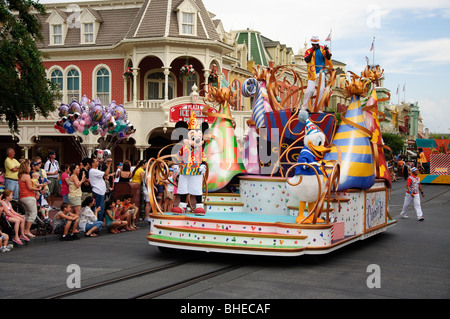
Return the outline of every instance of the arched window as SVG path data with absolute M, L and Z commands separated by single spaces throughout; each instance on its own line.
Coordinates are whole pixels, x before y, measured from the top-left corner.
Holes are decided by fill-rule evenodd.
M 51 74 L 51 81 L 56 84 L 57 84 L 60 90 L 62 91 L 63 89 L 63 74 L 61 70 L 55 69 Z
M 99 98 L 103 105 L 107 105 L 111 102 L 110 99 L 110 75 L 109 71 L 105 68 L 101 68 L 97 71 L 96 76 L 96 89 L 97 97 Z
M 159 71 L 150 72 L 146 78 L 147 98 L 149 100 L 156 100 L 165 98 L 165 76 L 163 72 Z M 168 98 L 169 100 L 174 98 L 175 81 L 173 75 L 169 73 L 168 80 Z
M 76 69 L 72 69 L 68 71 L 67 76 L 67 91 L 68 103 L 69 103 L 75 99 L 78 101 L 80 100 L 80 78 L 79 73 Z

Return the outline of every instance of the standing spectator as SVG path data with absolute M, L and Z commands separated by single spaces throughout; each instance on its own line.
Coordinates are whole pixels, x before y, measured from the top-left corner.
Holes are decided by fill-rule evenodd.
M 172 212 L 171 211 L 173 207 L 174 193 L 174 189 L 173 168 L 169 168 L 169 173 L 168 178 L 165 182 L 165 190 L 164 207 L 164 211 L 168 212 Z
M 58 180 L 59 176 L 59 172 L 60 168 L 59 163 L 56 159 L 56 152 L 52 150 L 51 150 L 48 155 L 48 159 L 44 165 L 44 170 L 46 171 L 48 180 L 50 182 L 49 187 L 49 193 L 50 191 L 49 199 L 49 205 L 56 209 L 54 206 L 54 196 L 60 194 L 60 189 Z
M 61 177 L 61 182 L 60 195 L 62 196 L 64 204 L 65 203 L 69 203 L 69 197 L 68 199 L 69 193 L 70 171 L 70 169 L 69 165 L 64 164 L 62 165 L 61 166 L 61 172 L 62 170 Z
M 85 158 L 82 160 L 83 166 L 84 167 L 80 169 L 79 179 L 81 180 L 82 178 L 83 172 L 85 176 L 85 181 L 82 183 L 81 188 L 82 194 L 81 201 L 84 201 L 88 196 L 92 196 L 92 188 L 90 184 L 89 178 L 89 171 L 91 167 L 92 163 L 92 159 L 90 158 Z
M 40 184 L 44 184 L 38 198 L 38 204 L 41 206 L 48 206 L 48 203 L 46 199 L 48 196 L 49 192 L 47 175 L 44 169 L 41 168 L 42 164 L 42 159 L 38 156 L 36 156 L 31 163 L 31 173 L 37 173 L 39 174 L 38 183 Z
M 95 202 L 96 208 L 101 206 L 101 208 L 98 214 L 98 220 L 103 222 L 104 212 L 104 205 L 106 190 L 106 184 L 104 178 L 109 175 L 112 160 L 110 157 L 106 162 L 106 171 L 104 172 L 98 169 L 99 162 L 97 158 L 92 158 L 92 166 L 89 172 L 89 177 L 90 183 L 92 187 L 92 192 Z
M 55 234 L 62 234 L 61 240 L 68 240 L 79 239 L 77 234 L 79 233 L 78 229 L 79 217 L 72 213 L 71 207 L 69 203 L 62 203 L 60 210 L 54 217 L 53 228 Z M 71 230 L 71 235 L 67 236 L 70 230 Z
M 19 195 L 18 174 L 20 163 L 14 158 L 15 154 L 15 150 L 12 148 L 7 148 L 7 157 L 4 162 L 5 170 L 5 189 L 13 190 L 13 198 L 18 201 Z
M 80 167 L 76 164 L 72 164 L 70 168 L 71 174 L 69 180 L 69 191 L 68 200 L 72 207 L 73 211 L 77 216 L 81 216 L 81 203 L 82 203 L 81 199 L 82 195 L 81 186 L 83 182 L 84 182 L 86 178 L 83 171 L 81 181 L 78 177 L 80 172 Z
M 116 172 L 116 177 L 118 178 L 118 182 L 130 182 L 132 176 L 131 173 L 130 169 L 131 163 L 128 161 L 124 161 L 124 162 L 121 168 L 117 174 Z
M 116 171 L 115 174 L 114 183 L 115 183 L 119 182 L 120 176 L 119 178 L 119 173 L 120 173 L 123 166 L 123 165 L 124 164 L 119 162 L 117 165 Z
M 402 158 L 400 158 L 397 163 L 397 173 L 398 177 L 403 177 L 404 169 L 405 162 L 404 162 Z
M 415 166 L 411 170 L 412 175 L 408 177 L 406 188 L 407 188 L 403 208 L 401 214 L 402 218 L 408 218 L 406 211 L 413 201 L 414 202 L 414 206 L 416 213 L 418 221 L 424 221 L 423 214 L 421 207 L 419 190 L 423 198 L 425 197 L 420 182 L 420 178 L 418 177 L 419 171 Z
M 11 202 L 13 198 L 13 192 L 10 190 L 5 190 L 3 193 L 3 199 L 1 202 L 1 208 L 6 215 L 6 219 L 12 224 L 14 224 L 14 237 L 12 241 L 19 245 L 23 245 L 23 242 L 21 240 L 29 241 L 29 238 L 25 234 L 25 218 L 23 215 L 16 213 L 12 207 Z
M 93 207 L 95 203 L 95 199 L 89 195 L 83 202 L 82 205 L 81 216 L 79 226 L 81 230 L 85 231 L 85 235 L 89 237 L 96 237 L 97 235 L 96 233 L 100 231 L 103 225 L 102 221 L 98 220 L 98 214 L 101 208 L 100 206 L 96 207 L 94 211 L 92 211 L 92 207 Z
M 137 183 L 140 185 L 139 190 L 139 196 L 136 202 L 137 202 L 138 207 L 142 207 L 144 204 L 144 195 L 143 197 L 144 191 L 143 191 L 145 176 L 145 164 L 148 162 L 145 160 L 140 160 L 132 172 L 132 176 L 131 183 Z M 163 194 L 161 194 L 161 199 L 159 200 L 159 204 L 162 208 L 162 198 Z M 136 212 L 136 216 L 140 217 L 139 216 L 139 212 L 140 208 Z M 162 192 L 164 192 L 164 183 L 162 183 Z
M 35 237 L 31 232 L 31 226 L 35 220 L 37 215 L 37 203 L 35 191 L 41 191 L 41 187 L 33 187 L 30 175 L 30 167 L 29 160 L 26 160 L 20 164 L 18 175 L 19 179 L 19 200 L 25 208 L 25 228 L 24 232 L 26 236 L 31 237 Z

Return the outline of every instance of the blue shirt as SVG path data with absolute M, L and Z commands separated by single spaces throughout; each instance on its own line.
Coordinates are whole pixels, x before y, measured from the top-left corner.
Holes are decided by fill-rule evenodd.
M 316 73 L 318 74 L 323 68 L 325 64 L 325 59 L 321 51 L 321 49 L 317 49 L 319 50 L 315 50 L 315 57 Z
M 305 146 L 300 153 L 297 163 L 306 163 L 310 164 L 316 162 L 320 161 L 319 160 L 312 152 L 309 148 Z M 308 166 L 304 165 L 298 165 L 300 166 L 296 166 L 295 173 L 295 175 L 315 175 L 315 173 L 313 169 Z M 314 166 L 317 171 L 318 175 L 323 175 L 322 170 L 321 172 L 320 167 L 316 166 Z

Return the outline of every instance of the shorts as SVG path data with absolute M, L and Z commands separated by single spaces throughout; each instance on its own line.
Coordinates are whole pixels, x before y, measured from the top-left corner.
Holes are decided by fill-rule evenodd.
M 19 200 L 22 205 L 24 206 L 25 212 L 25 221 L 29 222 L 33 222 L 36 220 L 37 214 L 37 202 L 35 197 L 24 197 Z
M 177 189 L 179 195 L 190 194 L 196 196 L 201 196 L 203 193 L 203 175 L 180 175 L 179 177 L 178 190 Z
M 51 194 L 60 194 L 60 190 L 59 179 L 57 178 L 48 178 L 48 180 L 50 183 L 48 186 L 50 195 Z
M 73 207 L 77 206 L 81 206 L 81 197 L 75 196 L 77 197 L 70 197 L 69 195 L 68 199 L 68 203 Z

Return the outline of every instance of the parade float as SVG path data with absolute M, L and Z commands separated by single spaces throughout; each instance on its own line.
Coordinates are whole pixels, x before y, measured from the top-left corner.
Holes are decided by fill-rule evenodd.
M 418 149 L 422 149 L 429 165 L 429 171 L 423 171 L 419 176 L 422 184 L 450 184 L 450 139 L 445 139 L 416 139 L 416 145 Z
M 360 76 L 352 73 L 350 79 L 342 78 L 340 82 L 350 102 L 348 108 L 337 121 L 335 114 L 323 112 L 332 93 L 331 88 L 337 76 L 333 68 L 326 68 L 328 82 L 322 100 L 312 99 L 309 104 L 309 118 L 304 122 L 298 119 L 299 108 L 285 108 L 285 101 L 298 93 L 294 106 L 299 104 L 304 86 L 301 79 L 301 71 L 292 66 L 284 66 L 276 68 L 254 69 L 254 76 L 242 84 L 242 95 L 253 97 L 252 118 L 247 122 L 249 129 L 244 149 L 241 153 L 235 138 L 230 106 L 235 94 L 227 88 L 210 87 L 204 101 L 217 108 L 218 112 L 205 114 L 216 118 L 209 131 L 202 136 L 204 154 L 197 164 L 204 165 L 202 202 L 205 212 L 196 211 L 195 200 L 188 201 L 187 211 L 165 212 L 158 204 L 154 185 L 169 180 L 169 167 L 188 165 L 179 159 L 179 150 L 191 142 L 185 136 L 174 144 L 172 154 L 151 159 L 147 166 L 147 182 L 152 209 L 150 231 L 148 237 L 149 244 L 164 249 L 170 248 L 211 252 L 263 255 L 292 256 L 307 254 L 326 254 L 349 244 L 385 231 L 397 222 L 389 216 L 388 205 L 391 182 L 384 155 L 385 147 L 381 137 L 379 121 L 385 115 L 378 111 L 375 84 L 380 75 L 379 69 L 367 67 Z M 291 74 L 292 93 L 283 100 L 277 99 L 277 81 L 286 81 L 286 73 Z M 238 180 L 237 192 L 225 192 L 227 184 Z

